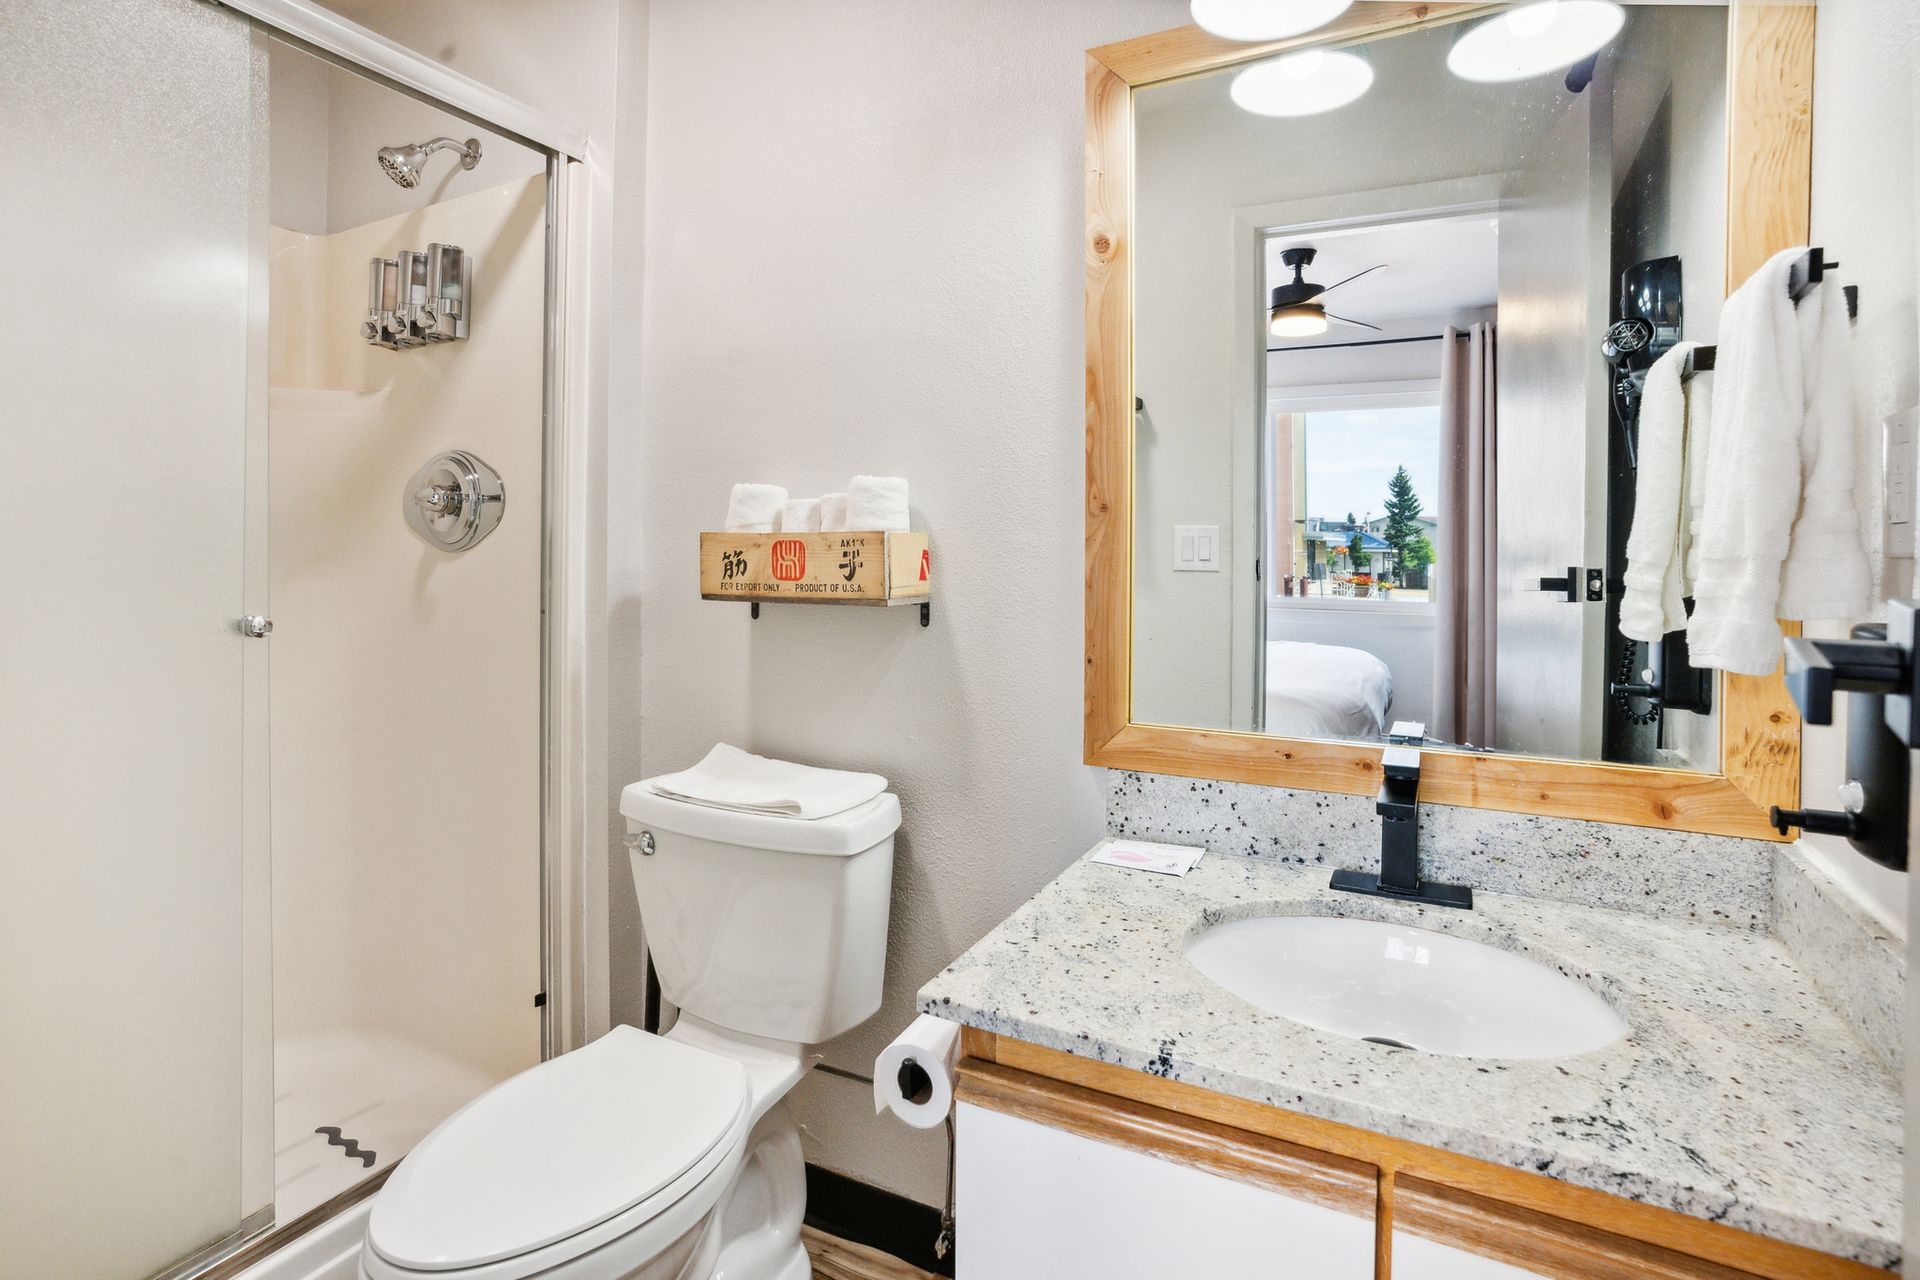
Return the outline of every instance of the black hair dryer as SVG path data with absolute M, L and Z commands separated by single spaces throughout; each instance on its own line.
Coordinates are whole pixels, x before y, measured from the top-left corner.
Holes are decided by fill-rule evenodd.
M 1611 393 L 1614 410 L 1622 425 L 1629 428 L 1635 423 L 1646 370 L 1680 340 L 1683 321 L 1681 259 L 1674 256 L 1645 260 L 1621 272 L 1620 319 L 1610 327 L 1602 343 L 1602 353 L 1613 370 Z

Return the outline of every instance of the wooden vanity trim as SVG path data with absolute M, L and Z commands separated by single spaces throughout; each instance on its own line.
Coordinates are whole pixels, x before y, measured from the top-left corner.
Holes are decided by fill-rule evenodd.
M 1541 1274 L 1572 1280 L 1751 1280 L 1753 1273 L 1729 1267 L 1415 1177 L 1399 1176 L 1394 1180 L 1394 1221 L 1401 1230 Z
M 1090 765 L 1346 794 L 1370 794 L 1379 786 L 1380 747 L 1138 723 L 1131 718 L 1133 424 L 1131 255 L 1133 168 L 1131 91 L 1136 87 L 1204 73 L 1303 44 L 1339 44 L 1464 18 L 1493 5 L 1358 0 L 1340 20 L 1309 36 L 1257 45 L 1229 44 L 1191 25 L 1089 50 L 1086 68 L 1085 176 L 1086 522 L 1084 757 Z M 1778 671 L 1767 677 L 1723 676 L 1720 697 L 1721 773 L 1709 774 L 1601 763 L 1437 750 L 1424 752 L 1422 798 L 1433 803 L 1779 841 L 1767 818 L 1769 805 L 1798 806 L 1801 725 Z M 1813 8 L 1764 0 L 1733 0 L 1729 7 L 1728 286 L 1743 280 L 1772 253 L 1806 241 L 1810 201 Z
M 1022 1075 L 1031 1078 L 1027 1099 L 1054 1097 L 1061 1115 L 1129 1103 L 1367 1166 L 1377 1171 L 1378 1280 L 1388 1280 L 1393 1223 L 1439 1230 L 1445 1215 L 1469 1212 L 1476 1196 L 1532 1225 L 1536 1236 L 1551 1224 L 1524 1217 L 1528 1213 L 1650 1249 L 1646 1257 L 1672 1256 L 1663 1265 L 1697 1262 L 1713 1268 L 1671 1272 L 1688 1280 L 1718 1280 L 1732 1274 L 1775 1280 L 1885 1280 L 1887 1274 L 1859 1263 L 1610 1194 L 1269 1105 L 1251 1102 L 1110 1063 L 1099 1062 L 965 1027 L 959 1069 L 959 1099 L 992 1108 Z M 1036 1105 L 1019 1114 L 1061 1127 L 1102 1124 L 1097 1118 L 1044 1118 Z M 1078 1087 L 1074 1093 L 1052 1092 L 1039 1081 Z M 1452 1196 L 1451 1207 L 1436 1203 L 1436 1187 Z M 1526 1247 L 1546 1250 L 1548 1243 L 1538 1239 Z M 1131 1145 L 1118 1137 L 1100 1137 L 1119 1146 Z M 1564 1239 L 1581 1240 L 1585 1235 L 1562 1233 Z M 1589 1273 L 1553 1271 L 1578 1278 Z M 1623 1274 L 1596 1270 L 1596 1277 Z

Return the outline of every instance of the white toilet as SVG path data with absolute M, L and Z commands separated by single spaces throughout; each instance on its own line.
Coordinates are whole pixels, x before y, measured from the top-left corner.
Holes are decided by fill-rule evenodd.
M 835 816 L 805 820 L 726 811 L 666 798 L 639 782 L 622 793 L 636 890 L 663 993 L 682 1013 L 664 1037 L 626 1027 L 505 1081 L 446 1120 L 403 1160 L 373 1203 L 360 1266 L 366 1280 L 805 1280 L 811 1272 L 799 1235 L 806 1192 L 798 1133 L 781 1100 L 813 1062 L 806 1049 L 850 1029 L 876 1012 L 881 999 L 898 801 L 886 793 Z

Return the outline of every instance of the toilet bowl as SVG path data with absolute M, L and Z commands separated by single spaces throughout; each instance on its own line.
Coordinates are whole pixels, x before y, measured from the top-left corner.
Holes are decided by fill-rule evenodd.
M 806 1187 L 798 1132 L 782 1101 L 813 1061 L 806 1049 L 871 1017 L 879 1004 L 898 802 L 888 793 L 837 816 L 807 820 L 730 812 L 661 797 L 640 782 L 622 793 L 643 924 L 664 994 L 682 1013 L 665 1036 L 619 1026 L 592 1044 L 540 1064 L 493 1088 L 450 1117 L 404 1158 L 375 1199 L 359 1261 L 362 1280 L 808 1280 L 810 1265 L 799 1239 Z

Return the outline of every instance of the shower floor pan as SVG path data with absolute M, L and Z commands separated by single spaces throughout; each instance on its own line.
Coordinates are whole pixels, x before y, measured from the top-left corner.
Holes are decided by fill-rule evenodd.
M 497 1082 L 491 1075 L 411 1039 L 388 1032 L 351 1030 L 308 1033 L 281 1038 L 275 1045 L 275 1217 L 285 1224 L 398 1160 L 444 1118 Z

